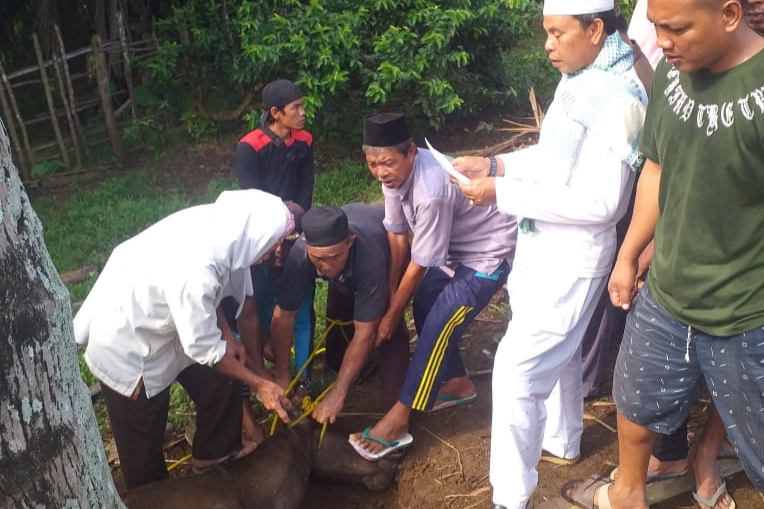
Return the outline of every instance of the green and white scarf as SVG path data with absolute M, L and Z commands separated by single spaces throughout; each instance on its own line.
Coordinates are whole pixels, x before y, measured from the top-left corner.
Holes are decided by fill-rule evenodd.
M 589 66 L 575 73 L 563 75 L 555 94 L 555 101 L 560 101 L 563 114 L 547 117 L 542 126 L 539 145 L 544 152 L 555 154 L 561 163 L 571 168 L 576 164 L 581 145 L 587 132 L 605 141 L 615 153 L 635 171 L 641 169 L 645 159 L 637 148 L 644 121 L 645 108 L 641 101 L 641 85 L 627 73 L 634 65 L 632 48 L 622 40 L 617 32 L 607 37 L 595 61 Z M 518 227 L 526 234 L 534 230 L 533 219 L 522 218 Z

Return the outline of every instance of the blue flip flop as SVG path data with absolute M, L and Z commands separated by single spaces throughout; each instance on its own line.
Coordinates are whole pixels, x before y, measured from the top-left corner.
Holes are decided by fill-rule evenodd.
M 474 402 L 477 398 L 477 393 L 473 393 L 472 395 L 460 398 L 443 394 L 438 394 L 436 397 L 436 403 L 429 412 L 433 412 L 449 408 Z
M 384 449 L 374 453 L 368 452 L 355 440 L 351 437 L 347 440 L 357 453 L 365 459 L 369 461 L 376 461 L 387 456 L 396 451 L 402 450 L 410 446 L 413 442 L 413 437 L 408 433 L 406 433 L 392 442 L 370 434 L 371 425 L 363 430 L 360 436 L 364 439 L 376 442 L 384 446 Z

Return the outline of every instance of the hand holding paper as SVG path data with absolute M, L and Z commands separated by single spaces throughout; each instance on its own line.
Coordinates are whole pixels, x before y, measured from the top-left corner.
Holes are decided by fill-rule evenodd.
M 427 147 L 433 155 L 438 163 L 448 176 L 462 183 L 466 183 L 470 180 L 464 175 L 455 170 L 449 159 L 444 155 L 432 147 L 428 140 L 425 137 L 425 140 Z

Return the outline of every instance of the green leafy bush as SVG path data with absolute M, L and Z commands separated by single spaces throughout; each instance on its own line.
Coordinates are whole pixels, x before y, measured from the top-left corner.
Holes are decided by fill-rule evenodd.
M 405 108 L 410 115 L 424 115 L 435 125 L 442 123 L 446 115 L 457 110 L 470 111 L 506 102 L 514 95 L 502 60 L 505 54 L 523 37 L 530 35 L 529 24 L 539 22 L 539 3 L 526 0 L 378 0 L 359 2 L 352 0 L 232 0 L 222 3 L 212 0 L 188 0 L 175 10 L 175 16 L 159 23 L 160 48 L 157 54 L 143 65 L 150 87 L 162 94 L 174 95 L 173 101 L 214 101 L 223 107 L 243 98 L 246 92 L 282 76 L 298 81 L 305 93 L 305 106 L 311 118 L 320 110 L 319 124 L 326 126 L 346 124 L 349 112 L 360 118 L 364 112 L 385 107 Z
M 38 162 L 32 167 L 31 174 L 32 178 L 37 178 L 53 174 L 66 167 L 62 161 L 58 159 L 51 159 Z
M 151 118 L 136 119 L 132 121 L 122 129 L 121 136 L 125 146 L 129 149 L 146 146 L 153 152 L 159 151 L 166 145 L 168 138 L 165 130 L 159 126 L 155 120 Z
M 182 114 L 181 119 L 186 130 L 187 135 L 193 140 L 202 140 L 214 136 L 217 132 L 217 125 L 211 120 L 201 116 L 194 111 L 188 110 Z

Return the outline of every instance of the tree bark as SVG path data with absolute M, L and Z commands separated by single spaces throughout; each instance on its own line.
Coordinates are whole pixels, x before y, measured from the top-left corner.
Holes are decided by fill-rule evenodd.
M 31 205 L 11 157 L 8 136 L 0 120 L 0 507 L 24 509 L 54 507 L 124 509 L 111 477 L 88 391 L 79 374 L 68 294 L 53 265 L 43 241 L 42 226 Z

